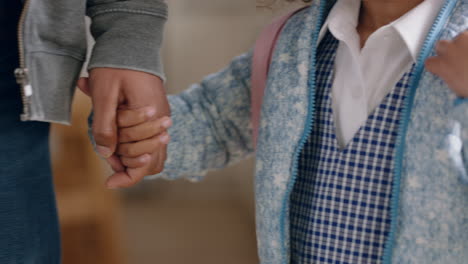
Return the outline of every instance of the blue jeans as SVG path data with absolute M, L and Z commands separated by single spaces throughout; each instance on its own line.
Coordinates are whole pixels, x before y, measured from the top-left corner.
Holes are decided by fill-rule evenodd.
M 22 108 L 19 90 L 12 75 L 14 64 L 0 61 L 0 208 L 0 264 L 60 264 L 60 246 L 58 222 L 50 165 L 49 148 L 49 124 L 37 122 L 20 122 L 19 117 Z

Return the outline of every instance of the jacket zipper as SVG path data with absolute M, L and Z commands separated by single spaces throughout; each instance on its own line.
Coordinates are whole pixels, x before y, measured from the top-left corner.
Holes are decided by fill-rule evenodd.
M 22 12 L 19 20 L 18 27 L 18 37 L 19 59 L 19 68 L 15 69 L 15 72 L 14 72 L 17 82 L 20 86 L 21 95 L 23 107 L 23 112 L 21 115 L 21 120 L 24 121 L 28 120 L 30 115 L 30 99 L 33 93 L 28 70 L 26 66 L 25 58 L 24 43 L 24 25 L 28 8 L 29 8 L 30 0 L 26 0 L 24 4 Z
M 430 54 L 435 42 L 438 38 L 445 24 L 456 5 L 459 0 L 446 0 L 435 21 L 424 43 L 418 58 L 407 97 L 405 100 L 403 109 L 401 115 L 401 124 L 396 141 L 395 163 L 394 176 L 394 181 L 392 189 L 392 198 L 390 202 L 390 214 L 391 218 L 390 231 L 385 246 L 383 258 L 383 264 L 391 264 L 397 228 L 397 224 L 399 213 L 399 200 L 401 179 L 407 131 L 411 116 L 412 109 L 416 92 L 417 89 L 424 70 L 424 64 L 426 59 Z
M 395 175 L 392 189 L 391 212 L 391 225 L 383 256 L 383 264 L 391 264 L 395 237 L 395 233 L 397 225 L 400 183 L 405 145 L 406 133 L 411 115 L 411 111 L 417 87 L 424 69 L 424 62 L 430 53 L 431 49 L 441 30 L 458 0 L 446 0 L 421 50 L 415 69 L 411 87 L 408 95 L 404 103 L 404 107 L 402 113 L 402 125 L 400 126 L 396 144 L 397 147 L 395 161 Z M 289 211 L 289 197 L 295 183 L 298 173 L 297 168 L 300 155 L 310 133 L 313 127 L 315 102 L 315 88 L 316 76 L 314 71 L 311 71 L 315 68 L 316 60 L 316 52 L 318 39 L 325 11 L 326 1 L 321 1 L 317 27 L 314 33 L 310 67 L 311 72 L 308 84 L 309 88 L 309 106 L 305 129 L 295 153 L 294 154 L 293 170 L 291 179 L 288 184 L 286 193 L 283 201 L 282 210 L 280 221 L 281 237 L 283 248 L 283 257 L 284 263 L 290 262 L 286 258 L 289 246 L 289 241 L 285 241 L 286 235 L 285 221 Z
M 303 148 L 313 127 L 315 103 L 315 90 L 316 76 L 315 72 L 316 60 L 316 53 L 321 26 L 323 23 L 325 12 L 328 0 L 320 0 L 319 14 L 317 18 L 317 25 L 315 31 L 312 36 L 312 52 L 310 58 L 310 65 L 308 82 L 309 92 L 309 103 L 305 129 L 294 154 L 292 171 L 292 175 L 287 187 L 286 193 L 283 200 L 280 221 L 280 227 L 281 241 L 283 246 L 282 250 L 283 254 L 283 260 L 285 264 L 289 263 L 289 259 L 287 259 L 288 254 L 289 256 L 290 241 L 286 239 L 286 219 L 289 213 L 289 204 L 290 196 L 296 180 L 298 172 L 298 162 Z

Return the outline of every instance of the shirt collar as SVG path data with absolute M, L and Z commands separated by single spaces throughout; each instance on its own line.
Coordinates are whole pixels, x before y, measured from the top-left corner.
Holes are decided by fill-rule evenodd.
M 444 3 L 444 0 L 425 0 L 425 1 L 391 24 L 401 36 L 409 50 L 415 62 L 416 62 L 425 40 L 432 26 Z
M 415 63 L 416 62 L 425 39 L 444 3 L 444 0 L 424 0 L 421 4 L 414 8 L 403 16 L 386 26 L 391 27 L 396 30 L 405 43 Z M 324 24 L 321 29 L 319 36 L 319 43 L 329 29 L 337 39 L 342 40 L 346 38 L 356 42 L 357 34 L 356 29 L 358 21 L 361 4 L 361 0 L 338 0 L 330 12 Z M 360 42 L 357 38 L 357 44 Z
M 323 38 L 328 30 L 333 31 L 335 27 L 339 29 L 338 32 L 332 32 L 335 37 L 339 39 L 341 38 L 337 35 L 340 35 L 342 31 L 344 33 L 355 34 L 361 5 L 361 0 L 338 0 L 331 10 L 324 24 L 321 29 L 319 36 L 319 43 Z

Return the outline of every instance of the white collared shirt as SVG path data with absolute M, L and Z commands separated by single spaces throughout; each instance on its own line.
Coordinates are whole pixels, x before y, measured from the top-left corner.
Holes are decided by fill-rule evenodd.
M 328 30 L 340 41 L 335 60 L 334 82 L 332 89 L 332 106 L 337 138 L 341 147 L 345 147 L 359 129 L 366 121 L 368 117 L 397 83 L 416 61 L 427 35 L 445 0 L 426 0 L 403 16 L 391 23 L 379 29 L 370 36 L 361 50 L 360 45 L 360 38 L 356 30 L 358 23 L 361 4 L 361 0 L 339 0 L 332 9 L 320 33 L 320 41 Z

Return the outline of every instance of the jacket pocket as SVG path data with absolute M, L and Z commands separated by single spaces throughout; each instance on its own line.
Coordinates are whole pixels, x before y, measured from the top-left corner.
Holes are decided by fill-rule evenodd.
M 451 131 L 447 138 L 448 150 L 449 155 L 455 167 L 459 174 L 461 179 L 464 183 L 468 184 L 468 174 L 467 159 L 466 146 L 464 146 L 463 141 L 461 136 L 462 134 L 462 125 L 458 122 L 454 122 L 452 128 L 451 126 Z

